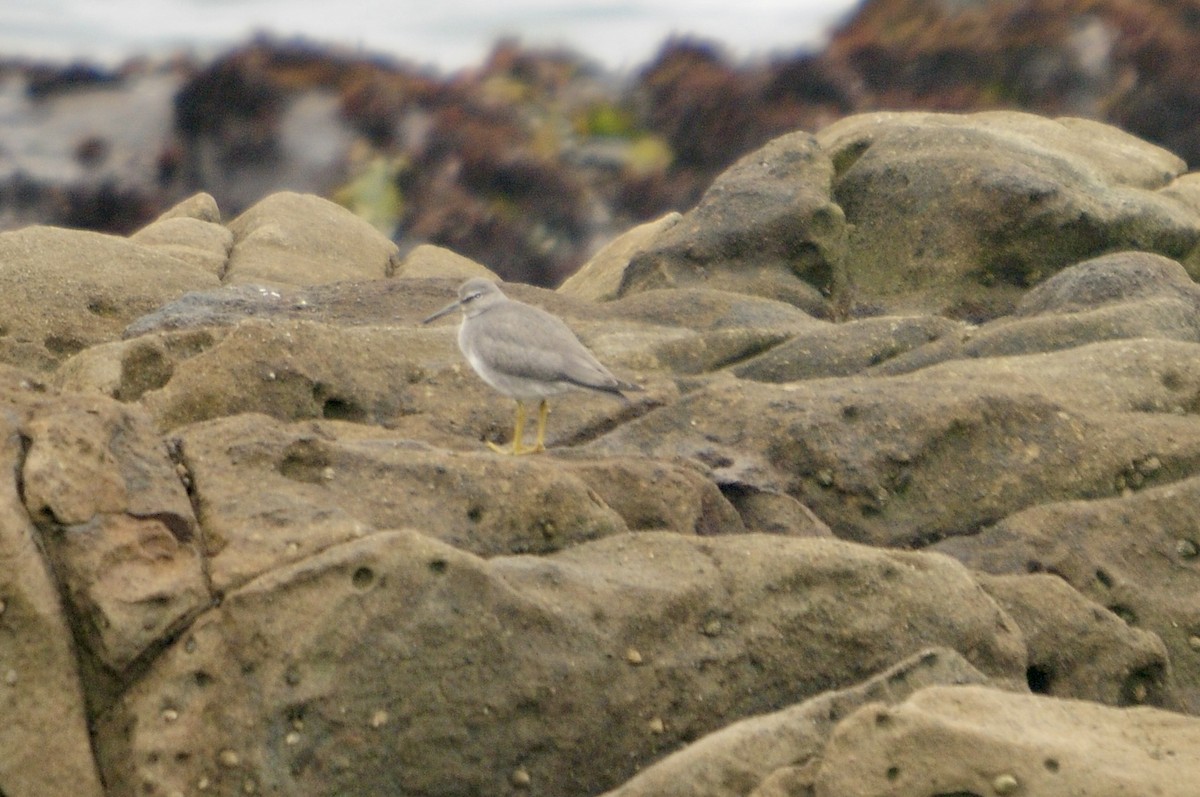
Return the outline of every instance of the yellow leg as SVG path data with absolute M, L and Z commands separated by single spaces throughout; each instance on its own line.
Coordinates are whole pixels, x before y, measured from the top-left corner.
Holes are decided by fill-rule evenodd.
M 524 449 L 522 441 L 526 419 L 526 411 L 523 403 L 519 399 L 517 403 L 512 445 L 511 449 L 502 447 L 490 441 L 486 441 L 489 448 L 498 453 L 509 455 L 519 455 L 527 453 L 531 453 L 531 449 Z
M 538 421 L 535 444 L 533 452 L 540 452 L 545 451 L 544 438 L 549 409 L 548 400 L 542 399 L 539 406 Z

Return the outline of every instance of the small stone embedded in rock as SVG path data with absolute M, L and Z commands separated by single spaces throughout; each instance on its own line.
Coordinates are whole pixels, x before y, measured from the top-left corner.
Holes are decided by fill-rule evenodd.
M 992 786 L 995 793 L 999 795 L 1007 795 L 1014 794 L 1019 788 L 1019 783 L 1013 775 L 1005 773 L 998 776 L 993 780 Z

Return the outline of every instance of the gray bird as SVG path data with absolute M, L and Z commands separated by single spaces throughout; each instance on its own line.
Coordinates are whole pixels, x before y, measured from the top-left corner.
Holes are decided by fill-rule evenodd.
M 459 347 L 475 372 L 494 389 L 517 400 L 516 416 L 511 451 L 488 441 L 488 446 L 498 453 L 518 455 L 544 451 L 545 426 L 549 410 L 547 399 L 572 389 L 588 389 L 615 395 L 625 400 L 622 391 L 641 391 L 642 387 L 618 379 L 596 359 L 562 320 L 544 310 L 506 297 L 494 283 L 482 278 L 473 278 L 460 285 L 458 299 L 422 321 L 425 325 L 460 307 L 464 316 L 458 334 Z M 525 400 L 540 400 L 535 446 L 526 449 L 522 440 L 526 418 Z

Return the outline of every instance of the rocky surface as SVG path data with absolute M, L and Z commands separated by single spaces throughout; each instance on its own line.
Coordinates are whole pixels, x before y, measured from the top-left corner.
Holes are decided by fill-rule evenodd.
M 1190 178 L 1173 156 L 1110 128 L 1018 114 L 922 115 L 852 117 L 817 136 L 792 132 L 731 168 L 692 210 L 620 237 L 559 292 L 508 283 L 507 293 L 561 315 L 613 371 L 646 387 L 628 401 L 576 393 L 553 399 L 546 454 L 511 459 L 482 445 L 508 442 L 513 409 L 461 361 L 452 321 L 421 326 L 467 276 L 494 274 L 458 253 L 426 246 L 401 257 L 388 238 L 324 199 L 276 193 L 225 224 L 212 197 L 196 195 L 127 239 L 44 227 L 0 234 L 0 281 L 12 299 L 0 341 L 0 402 L 8 466 L 0 483 L 0 544 L 11 562 L 0 598 L 0 687 L 8 706 L 0 789 L 5 795 L 346 794 L 751 795 L 1185 793 L 1200 769 L 1200 530 L 1200 345 Z M 1036 176 L 1048 189 L 1038 210 L 1019 200 Z M 994 256 L 1002 250 L 1017 279 L 997 281 Z

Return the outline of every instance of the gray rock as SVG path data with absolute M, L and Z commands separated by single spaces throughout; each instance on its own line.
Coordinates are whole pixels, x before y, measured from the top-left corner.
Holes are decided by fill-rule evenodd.
M 62 396 L 32 405 L 19 429 L 27 447 L 20 473 L 25 505 L 31 518 L 37 519 L 43 545 L 69 605 L 78 640 L 106 669 L 118 674 L 193 619 L 211 601 L 202 560 L 200 533 L 190 502 L 164 444 L 140 409 L 99 397 Z
M 1098 344 L 1046 355 L 950 362 L 909 375 L 887 378 L 853 377 L 770 385 L 735 381 L 714 383 L 622 426 L 585 447 L 598 455 L 692 456 L 713 468 L 715 477 L 789 494 L 811 508 L 839 537 L 882 545 L 920 546 L 947 536 L 968 534 L 1028 506 L 1065 499 L 1110 497 L 1126 488 L 1129 468 L 1152 458 L 1161 464 L 1148 483 L 1196 474 L 1200 458 L 1200 429 L 1191 417 L 1200 387 L 1199 346 L 1155 339 Z

